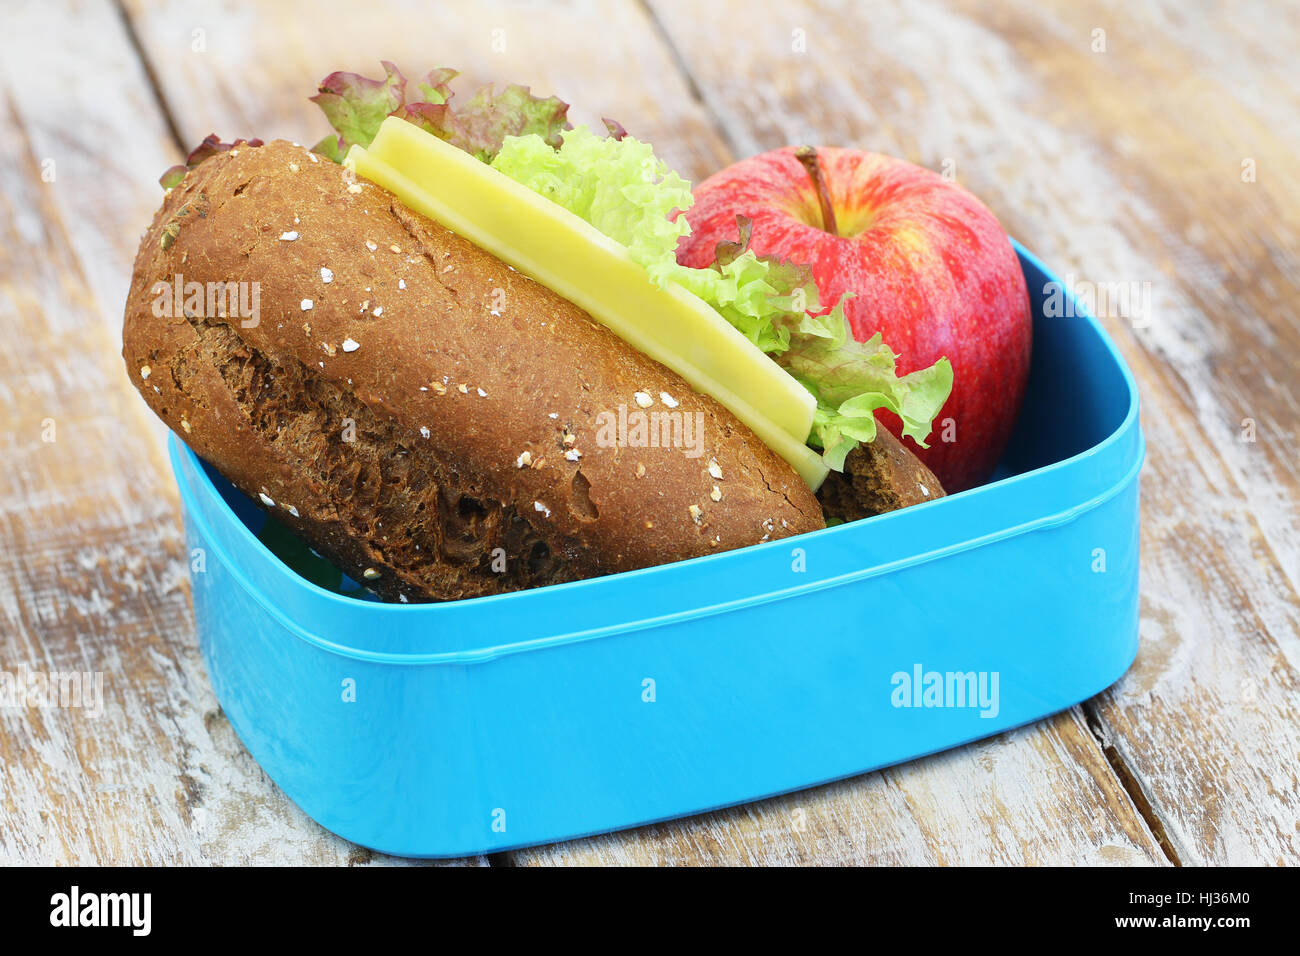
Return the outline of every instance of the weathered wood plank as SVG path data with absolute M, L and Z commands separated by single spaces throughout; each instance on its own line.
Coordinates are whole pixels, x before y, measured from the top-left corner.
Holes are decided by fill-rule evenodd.
M 6 36 L 0 74 L 13 116 L 5 121 L 21 123 L 38 163 L 46 197 L 67 225 L 66 236 L 95 295 L 92 303 L 114 330 L 119 330 L 138 239 L 157 205 L 158 190 L 144 185 L 177 159 L 178 155 L 140 62 L 125 33 L 113 3 L 83 2 L 23 3 L 6 10 Z
M 129 0 L 130 13 L 184 137 L 196 141 L 206 134 L 284 136 L 312 143 L 328 130 L 315 107 L 305 101 L 316 81 L 335 68 L 376 72 L 379 58 L 393 59 L 412 73 L 446 63 L 465 69 L 468 89 L 480 82 L 524 82 L 574 101 L 577 121 L 612 115 L 655 144 L 685 174 L 698 179 L 727 162 L 732 154 L 683 80 L 642 7 L 625 1 L 544 6 L 524 2 L 456 5 L 434 25 L 415 21 L 385 4 L 371 4 L 366 18 L 343 17 L 334 3 L 277 4 L 271 11 L 236 2 L 179 10 L 148 0 Z M 1164 858 L 1109 771 L 1100 749 L 1076 714 L 931 761 L 768 803 L 646 830 L 511 856 L 518 862 L 594 862 L 600 859 L 738 862 L 749 860 L 810 860 L 1164 862 Z M 792 832 L 786 820 L 792 807 L 804 807 L 809 829 Z M 194 55 L 187 40 L 198 26 L 206 29 L 206 53 Z M 392 30 L 394 21 L 410 25 L 410 30 Z M 912 821 L 899 831 L 891 821 Z
M 602 115 L 619 119 L 638 137 L 662 144 L 664 157 L 686 173 L 716 169 L 726 157 L 703 112 L 691 107 L 690 100 L 643 11 L 633 0 L 591 0 L 554 4 L 526 2 L 458 2 L 414 7 L 396 0 L 367 4 L 363 15 L 347 0 L 258 4 L 242 0 L 176 5 L 155 0 L 124 0 L 184 140 L 196 144 L 206 135 L 278 137 L 313 144 L 330 130 L 318 108 L 306 101 L 321 78 L 338 69 L 382 76 L 381 59 L 393 60 L 412 80 L 434 66 L 451 65 L 463 72 L 453 86 L 465 97 L 483 83 L 523 83 L 543 95 L 555 94 L 573 104 L 571 119 L 598 128 Z M 193 31 L 203 30 L 204 52 L 192 51 Z
M 81 706 L 0 708 L 0 862 L 45 864 L 332 863 L 388 862 L 323 831 L 284 797 L 253 762 L 218 709 L 195 644 L 174 484 L 146 425 L 146 412 L 121 369 L 117 323 L 138 235 L 158 198 L 159 159 L 172 159 L 116 8 L 108 3 L 31 3 L 11 16 L 0 84 L 0 266 L 0 401 L 8 417 L 0 441 L 0 670 L 8 674 L 79 672 L 102 674 L 101 715 L 90 692 Z M 39 64 L 14 47 L 14 37 L 40 50 Z M 43 160 L 54 158 L 54 181 L 42 181 Z
M 932 757 L 784 797 L 630 831 L 513 853 L 516 865 L 1145 865 L 1165 862 L 1075 709 L 1038 724 Z
M 1300 855 L 1296 769 L 1300 746 L 1300 598 L 1300 404 L 1295 387 L 1300 378 L 1300 187 L 1288 171 L 1300 146 L 1296 73 L 1289 68 L 1300 34 L 1297 18 L 1268 5 L 1216 5 L 1191 15 L 1154 4 L 914 4 L 692 4 L 655 0 L 652 6 L 735 148 L 744 154 L 801 140 L 878 149 L 939 169 L 951 162 L 960 180 L 987 201 L 1009 229 L 1054 266 L 1094 282 L 1134 282 L 1151 296 L 1151 311 L 1104 316 L 1140 381 L 1150 456 L 1143 478 L 1142 651 L 1129 676 L 1086 708 L 1105 739 L 1131 770 L 1180 860 L 1187 863 L 1295 862 Z M 1255 181 L 1242 181 L 1245 161 L 1254 160 Z M 751 28 L 741 34 L 727 27 L 743 16 Z

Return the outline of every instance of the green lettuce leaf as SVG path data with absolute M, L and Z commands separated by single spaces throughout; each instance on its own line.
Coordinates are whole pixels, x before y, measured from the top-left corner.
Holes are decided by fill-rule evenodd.
M 753 225 L 747 217 L 737 216 L 739 240 L 719 242 L 715 247 L 715 258 L 710 268 L 696 269 L 678 265 L 670 277 L 706 300 L 765 353 L 777 356 L 790 349 L 791 336 L 804 330 L 817 334 L 819 327 L 810 314 L 821 310 L 818 291 L 810 268 L 769 256 L 757 256 L 749 248 Z
M 562 133 L 558 150 L 538 136 L 508 137 L 490 164 L 499 171 L 569 210 L 625 246 L 656 284 L 678 283 L 707 302 L 747 338 L 785 368 L 815 396 L 818 403 L 808 444 L 821 449 L 829 467 L 841 471 L 846 456 L 858 442 L 872 442 L 876 435 L 875 410 L 884 408 L 901 417 L 904 433 L 924 448 L 932 423 L 951 391 L 952 369 L 947 359 L 905 376 L 897 375 L 896 356 L 877 335 L 864 344 L 853 339 L 842 301 L 824 311 L 810 267 L 759 255 L 749 249 L 753 225 L 743 217 L 738 217 L 739 240 L 717 244 L 713 265 L 700 270 L 676 262 L 676 244 L 690 230 L 685 218 L 674 213 L 689 208 L 693 202 L 688 183 L 659 160 L 648 145 L 628 136 L 603 138 L 582 127 Z
M 558 150 L 538 134 L 507 137 L 491 163 L 494 168 L 582 218 L 606 235 L 627 246 L 634 259 L 661 285 L 666 284 L 665 273 L 676 268 L 675 250 L 678 239 L 690 230 L 684 218 L 672 219 L 673 210 L 688 208 L 693 201 L 689 184 L 655 156 L 650 146 L 625 134 L 620 138 L 599 136 L 584 126 L 559 133 Z
M 792 334 L 790 348 L 775 358 L 818 399 L 809 445 L 821 448 L 828 467 L 842 471 L 845 457 L 860 442 L 870 443 L 876 436 L 875 410 L 885 408 L 901 418 L 903 435 L 912 438 L 924 448 L 934 419 L 950 395 L 953 379 L 951 363 L 943 357 L 932 366 L 899 376 L 896 367 L 897 355 L 884 343 L 879 332 L 863 343 L 854 340 L 841 303 L 816 321 L 826 320 L 826 335 L 803 332 Z
M 900 377 L 896 369 L 897 355 L 885 345 L 879 332 L 865 343 L 855 340 L 845 312 L 846 297 L 824 311 L 810 267 L 767 256 L 757 257 L 748 248 L 753 227 L 748 219 L 738 216 L 739 241 L 718 243 L 712 270 L 726 278 L 740 263 L 751 280 L 737 291 L 742 301 L 719 301 L 715 294 L 702 296 L 799 381 L 818 401 L 809 445 L 821 449 L 828 467 L 841 472 L 846 455 L 860 442 L 869 443 L 876 438 L 875 410 L 885 408 L 900 417 L 904 433 L 924 448 L 935 417 L 946 402 L 952 386 L 952 366 L 945 357 L 929 367 Z M 689 288 L 693 285 L 679 272 L 674 277 Z M 683 272 L 709 272 L 683 268 Z
M 407 79 L 392 62 L 382 61 L 386 76 L 382 79 L 370 79 L 355 73 L 335 72 L 324 79 L 312 101 L 319 105 L 337 135 L 327 136 L 313 147 L 316 152 L 340 163 L 352 145 L 370 146 L 384 118 L 397 115 L 486 162 L 494 158 L 506 136 L 536 134 L 553 147 L 560 146 L 560 132 L 568 128 L 567 104 L 555 97 L 535 97 L 526 86 L 510 85 L 498 93 L 491 85 L 480 88 L 463 106 L 454 104 L 450 83 L 459 73 L 446 67 L 432 70 L 409 91 Z
M 601 137 L 584 126 L 561 133 L 561 144 L 557 150 L 536 135 L 507 138 L 491 164 L 495 169 L 569 210 L 624 246 L 658 286 L 678 283 L 709 303 L 765 352 L 781 352 L 789 343 L 791 283 L 811 289 L 809 305 L 816 306 L 816 292 L 809 272 L 761 259 L 748 250 L 748 225 L 742 242 L 720 252 L 714 269 L 695 269 L 680 265 L 675 258 L 678 240 L 690 232 L 687 220 L 674 214 L 693 205 L 690 184 L 658 159 L 650 146 L 611 126 L 614 136 Z

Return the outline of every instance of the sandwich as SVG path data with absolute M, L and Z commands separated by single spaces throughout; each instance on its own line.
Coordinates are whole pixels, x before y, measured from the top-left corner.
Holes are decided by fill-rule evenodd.
M 335 130 L 312 148 L 281 140 L 207 140 L 161 180 L 167 193 L 139 247 L 124 316 L 123 356 L 130 379 L 153 411 L 199 455 L 316 551 L 387 602 L 425 602 L 477 597 L 657 565 L 802 534 L 943 495 L 935 477 L 874 418 L 884 408 L 921 444 L 952 386 L 948 362 L 900 376 L 885 342 L 853 340 L 840 303 L 822 305 L 807 268 L 754 255 L 743 219 L 707 269 L 682 267 L 675 254 L 691 199 L 689 185 L 615 121 L 599 132 L 569 124 L 566 104 L 519 86 L 481 88 L 461 106 L 449 86 L 456 72 L 435 69 L 414 85 L 388 62 L 382 80 L 335 72 L 313 97 Z

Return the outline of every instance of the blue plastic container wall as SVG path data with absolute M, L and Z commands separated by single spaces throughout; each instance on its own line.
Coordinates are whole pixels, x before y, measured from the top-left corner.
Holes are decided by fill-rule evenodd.
M 1029 396 L 997 479 L 985 486 L 908 509 L 794 538 L 661 567 L 500 596 L 442 604 L 387 605 L 330 593 L 293 572 L 255 536 L 266 516 L 172 436 L 171 457 L 182 498 L 189 548 L 204 550 L 191 581 L 202 654 L 221 706 L 250 752 L 284 792 L 325 828 L 369 848 L 407 856 L 461 856 L 559 840 L 703 811 L 831 781 L 986 737 L 1072 706 L 1116 681 L 1136 656 L 1138 618 L 1138 475 L 1145 453 L 1135 384 L 1120 355 L 1093 317 L 1047 317 L 1042 307 L 1055 279 L 1018 246 L 1036 316 Z

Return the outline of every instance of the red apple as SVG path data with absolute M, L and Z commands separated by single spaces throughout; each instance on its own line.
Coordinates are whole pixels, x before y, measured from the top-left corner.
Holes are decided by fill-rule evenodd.
M 927 450 L 908 443 L 950 492 L 971 487 L 989 478 L 1011 434 L 1024 393 L 1031 348 L 1030 306 L 1023 274 L 1007 236 L 992 213 L 967 190 L 933 172 L 895 158 L 857 150 L 803 147 L 775 150 L 735 163 L 703 181 L 694 189 L 695 205 L 685 213 L 693 231 L 679 246 L 679 262 L 699 268 L 713 262 L 716 243 L 738 238 L 737 215 L 752 220 L 752 250 L 811 266 L 822 301 L 829 306 L 845 293 L 854 294 L 846 309 L 855 337 L 864 341 L 877 331 L 899 356 L 899 372 L 909 372 L 947 356 L 954 367 L 953 393 L 936 419 Z M 878 416 L 897 436 L 901 422 L 884 410 Z

